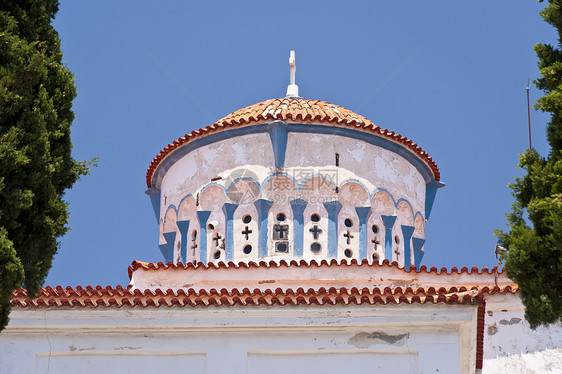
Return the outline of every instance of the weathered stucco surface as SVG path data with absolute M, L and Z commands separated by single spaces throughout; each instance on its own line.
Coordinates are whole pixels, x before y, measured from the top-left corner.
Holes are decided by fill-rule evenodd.
M 517 295 L 491 295 L 487 298 L 484 340 L 484 374 L 547 374 L 562 373 L 562 327 L 560 323 L 547 326 L 541 326 L 533 331 L 524 318 L 524 307 Z
M 253 203 L 260 198 L 273 202 L 267 213 L 267 256 L 276 259 L 288 259 L 294 257 L 296 232 L 291 201 L 302 198 L 307 204 L 303 215 L 302 258 L 319 260 L 327 258 L 331 240 L 335 241 L 337 259 L 360 259 L 360 221 L 356 207 L 372 207 L 366 223 L 367 245 L 363 256 L 368 259 L 384 261 L 386 231 L 380 215 L 397 216 L 392 232 L 392 260 L 404 265 L 406 244 L 410 247 L 412 265 L 414 260 L 412 243 L 403 243 L 402 225 L 415 227 L 415 237 L 424 239 L 425 182 L 417 169 L 402 157 L 392 151 L 355 139 L 339 135 L 296 133 L 289 132 L 285 165 L 283 169 L 275 169 L 272 143 L 267 132 L 233 137 L 196 148 L 174 163 L 164 175 L 161 185 L 161 228 L 159 244 L 167 245 L 163 232 L 176 232 L 173 261 L 180 258 L 181 233 L 176 225 L 177 221 L 190 220 L 188 245 L 184 261 L 203 261 L 214 262 L 226 260 L 225 241 L 227 236 L 224 203 L 238 204 L 233 217 L 234 253 L 232 259 L 236 261 L 250 261 L 258 259 L 259 237 L 258 211 Z M 211 211 L 208 222 L 215 221 L 219 223 L 217 227 L 207 230 L 207 256 L 200 258 L 201 241 L 197 231 L 201 228 L 195 211 Z M 337 217 L 337 230 L 334 239 L 330 239 L 328 213 L 323 203 L 339 201 L 341 208 Z M 279 239 L 274 237 L 281 224 L 286 236 L 286 251 L 278 251 Z M 242 221 L 245 216 L 249 216 L 250 226 Z M 312 221 L 313 214 L 319 216 L 319 221 Z M 286 217 L 281 223 L 277 217 Z
M 475 373 L 469 368 L 474 361 L 474 343 L 466 333 L 466 327 L 475 323 L 476 306 L 472 305 L 414 305 L 360 306 L 300 306 L 288 308 L 279 306 L 243 307 L 147 308 L 110 308 L 19 310 L 12 312 L 10 326 L 0 334 L 0 373 L 119 373 L 128 372 L 152 374 L 156 372 L 222 373 L 341 373 L 351 370 L 355 373 L 390 372 L 411 373 Z
M 339 135 L 317 134 L 289 133 L 288 137 L 286 167 L 293 167 L 316 168 L 326 166 L 334 166 L 336 154 L 339 154 L 339 164 L 342 169 L 348 170 L 355 175 L 372 191 L 376 188 L 391 190 L 396 199 L 403 198 L 411 202 L 415 211 L 423 211 L 425 199 L 425 183 L 418 170 L 401 156 L 389 150 L 355 139 Z M 344 181 L 340 177 L 340 182 Z

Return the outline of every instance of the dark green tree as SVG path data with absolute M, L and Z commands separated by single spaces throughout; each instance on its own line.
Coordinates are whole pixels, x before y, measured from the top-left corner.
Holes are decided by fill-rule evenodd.
M 0 331 L 7 325 L 10 308 L 10 296 L 15 289 L 24 286 L 32 296 L 37 293 L 47 274 L 58 247 L 57 239 L 67 231 L 68 212 L 66 203 L 62 200 L 65 190 L 73 185 L 81 175 L 87 173 L 87 163 L 79 163 L 71 157 L 70 127 L 74 117 L 71 107 L 76 93 L 73 76 L 61 61 L 62 56 L 58 35 L 51 24 L 58 9 L 58 0 L 0 0 Z
M 544 20 L 554 26 L 558 33 L 559 48 L 544 44 L 537 44 L 534 48 L 539 60 L 540 78 L 533 83 L 546 94 L 536 102 L 535 108 L 551 113 L 551 119 L 547 127 L 547 137 L 551 150 L 547 158 L 543 158 L 535 150 L 530 149 L 520 156 L 519 166 L 527 172 L 510 185 L 515 199 L 512 212 L 507 215 L 509 232 L 496 231 L 499 241 L 507 250 L 504 257 L 508 276 L 519 285 L 521 298 L 525 308 L 525 316 L 532 328 L 558 321 L 562 315 L 562 53 L 560 46 L 562 39 L 562 13 L 560 0 L 549 0 L 549 4 L 540 13 Z

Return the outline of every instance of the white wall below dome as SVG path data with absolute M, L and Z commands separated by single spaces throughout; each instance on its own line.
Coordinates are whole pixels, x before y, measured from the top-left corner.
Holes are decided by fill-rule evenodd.
M 169 308 L 107 308 L 23 310 L 12 310 L 10 325 L 0 335 L 0 373 L 125 373 L 130 372 L 151 374 L 155 372 L 224 373 L 312 373 L 335 374 L 351 370 L 355 373 L 390 372 L 411 373 L 475 373 L 475 345 L 476 305 L 404 305 L 383 306 L 333 306 L 281 307 L 273 306 Z

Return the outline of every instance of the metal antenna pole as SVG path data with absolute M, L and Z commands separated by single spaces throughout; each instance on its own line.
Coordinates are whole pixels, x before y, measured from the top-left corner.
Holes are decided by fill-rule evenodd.
M 530 105 L 529 94 L 530 90 L 529 83 L 529 79 L 527 85 L 526 89 L 527 99 L 528 118 L 528 122 L 529 140 L 529 149 L 532 149 L 531 134 L 531 126 L 530 109 Z

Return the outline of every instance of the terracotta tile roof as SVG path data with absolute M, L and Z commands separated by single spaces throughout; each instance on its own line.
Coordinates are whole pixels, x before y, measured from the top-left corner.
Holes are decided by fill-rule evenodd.
M 199 262 L 195 265 L 191 262 L 184 264 L 180 262 L 175 264 L 171 262 L 165 264 L 162 262 L 154 263 L 150 263 L 139 261 L 133 261 L 128 270 L 130 280 L 133 273 L 136 269 L 153 270 L 180 269 L 186 270 L 189 269 L 220 269 L 259 268 L 263 267 L 268 268 L 295 267 L 345 267 L 356 266 L 389 267 L 396 268 L 408 274 L 413 273 L 430 273 L 438 275 L 467 274 L 494 274 L 496 271 L 496 266 L 490 269 L 486 267 L 479 268 L 473 267 L 470 269 L 466 267 L 459 269 L 456 267 L 449 269 L 443 267 L 439 270 L 435 267 L 428 268 L 424 264 L 418 270 L 414 265 L 408 270 L 403 268 L 394 260 L 391 264 L 388 259 L 383 260 L 382 265 L 375 263 L 371 263 L 366 259 L 359 261 L 355 259 L 339 261 L 335 259 L 328 260 L 324 259 L 320 261 L 313 260 L 309 261 L 303 259 L 299 260 L 294 259 L 288 261 L 283 259 L 278 261 L 238 262 L 212 262 L 206 265 Z M 504 269 L 497 274 L 504 274 Z
M 450 287 L 437 289 L 433 287 L 412 289 L 399 287 L 393 288 L 333 288 L 307 289 L 299 288 L 295 290 L 268 289 L 263 291 L 245 289 L 197 290 L 191 289 L 174 291 L 157 289 L 153 291 L 147 290 L 143 291 L 129 289 L 119 286 L 114 288 L 109 286 L 105 288 L 88 286 L 84 288 L 80 286 L 75 288 L 58 286 L 42 288 L 38 296 L 33 299 L 28 298 L 26 289 L 21 289 L 13 293 L 11 304 L 14 308 L 107 307 L 178 307 L 254 305 L 303 305 L 370 304 L 424 304 L 428 303 L 463 304 L 475 304 L 484 303 L 484 294 L 503 293 L 514 293 L 518 291 L 509 286 L 480 289 L 473 289 Z
M 57 286 L 42 288 L 35 299 L 29 298 L 25 289 L 18 290 L 12 293 L 11 308 L 31 309 L 50 308 L 115 308 L 128 307 L 153 308 L 166 307 L 277 306 L 310 306 L 356 305 L 439 304 L 458 305 L 462 304 L 477 305 L 478 311 L 477 319 L 476 368 L 481 370 L 483 359 L 483 343 L 485 312 L 485 295 L 497 293 L 515 293 L 519 290 L 510 286 L 489 288 L 443 287 L 438 289 L 434 287 L 418 288 L 403 287 L 367 288 L 340 288 L 332 287 L 306 290 L 302 288 L 282 290 L 281 288 L 261 290 L 239 289 L 224 289 L 196 290 L 192 288 L 185 290 L 138 290 L 128 289 L 121 286 L 113 287 L 90 286 L 73 288 Z
M 199 137 L 225 129 L 263 123 L 268 121 L 279 120 L 291 123 L 297 122 L 315 124 L 326 123 L 338 126 L 352 127 L 359 130 L 375 134 L 400 144 L 422 159 L 430 168 L 436 181 L 440 181 L 440 172 L 436 164 L 426 151 L 410 140 L 389 130 L 381 128 L 362 116 L 342 107 L 322 101 L 300 98 L 289 97 L 285 98 L 268 100 L 238 110 L 219 120 L 214 124 L 187 134 L 165 147 L 152 161 L 147 170 L 146 178 L 147 186 L 152 188 L 152 177 L 159 164 L 170 154 L 183 145 Z

